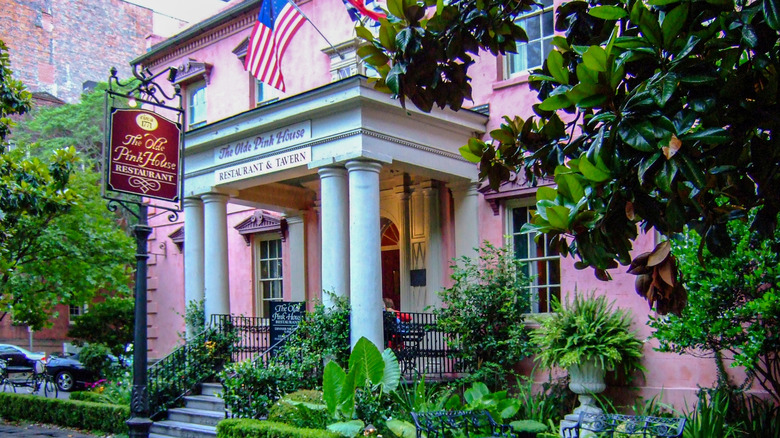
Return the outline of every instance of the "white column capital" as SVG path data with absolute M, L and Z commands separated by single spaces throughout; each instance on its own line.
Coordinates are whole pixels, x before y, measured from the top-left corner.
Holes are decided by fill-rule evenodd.
M 184 208 L 195 207 L 202 206 L 203 200 L 199 197 L 186 197 L 183 199 L 182 206 Z
M 300 224 L 304 222 L 304 220 L 302 216 L 285 216 L 284 218 L 288 225 L 293 224 Z
M 347 162 L 346 162 L 345 166 L 350 173 L 357 171 L 362 171 L 379 173 L 382 168 L 382 163 L 376 161 L 362 160 L 352 160 Z
M 476 196 L 479 194 L 478 190 L 480 186 L 479 182 L 468 181 L 470 182 L 465 182 L 448 184 L 454 195 L 456 193 L 465 196 Z
M 346 177 L 347 173 L 346 168 L 339 166 L 331 166 L 327 167 L 322 167 L 318 169 L 318 173 L 321 179 L 336 177 Z
M 226 204 L 230 197 L 229 195 L 221 193 L 215 192 L 209 192 L 211 193 L 206 193 L 201 196 L 202 201 L 206 204 L 213 203 L 217 202 Z

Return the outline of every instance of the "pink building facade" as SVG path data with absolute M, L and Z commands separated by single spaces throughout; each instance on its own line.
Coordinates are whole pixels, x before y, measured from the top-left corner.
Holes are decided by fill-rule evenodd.
M 647 303 L 634 292 L 634 277 L 620 267 L 609 282 L 598 281 L 590 271 L 575 271 L 572 258 L 560 258 L 518 231 L 535 200 L 533 188 L 507 185 L 498 192 L 486 190 L 478 180 L 476 167 L 459 156 L 458 148 L 474 135 L 481 136 L 500 125 L 503 114 L 529 115 L 536 95 L 528 89 L 527 71 L 540 65 L 552 35 L 552 3 L 522 18 L 532 41 L 516 55 L 497 58 L 485 53 L 472 69 L 474 106 L 470 110 L 421 112 L 375 90 L 363 75 L 369 73 L 355 58 L 356 41 L 352 22 L 340 0 L 304 0 L 296 3 L 336 47 L 330 47 L 308 22 L 292 39 L 282 64 L 287 90 L 285 94 L 260 84 L 243 69 L 247 40 L 261 4 L 260 0 L 233 1 L 220 13 L 155 46 L 132 62 L 155 71 L 177 66 L 186 108 L 184 211 L 176 222 L 169 222 L 164 211 L 152 211 L 149 280 L 149 357 L 162 358 L 176 346 L 184 329 L 183 314 L 187 301 L 204 299 L 206 313 L 267 317 L 269 301 L 329 301 L 326 291 L 349 297 L 353 312 L 353 343 L 360 335 L 382 344 L 382 298 L 390 298 L 401 311 L 418 312 L 441 305 L 436 292 L 449 285 L 449 263 L 455 256 L 473 256 L 481 241 L 513 246 L 518 257 L 528 261 L 537 283 L 534 287 L 534 312 L 547 312 L 550 298 L 589 290 L 608 295 L 619 307 L 631 309 L 639 336 L 649 338 Z M 698 386 L 713 386 L 717 375 L 713 361 L 656 352 L 649 340 L 645 349 L 646 378 L 638 384 L 642 396 L 649 397 L 663 391 L 665 399 L 681 407 L 692 404 Z M 637 244 L 636 253 L 650 250 L 656 243 L 653 236 L 644 236 Z

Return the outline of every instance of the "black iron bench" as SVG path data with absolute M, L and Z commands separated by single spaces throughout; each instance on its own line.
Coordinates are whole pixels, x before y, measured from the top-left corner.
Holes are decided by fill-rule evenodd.
M 498 424 L 486 410 L 479 410 L 475 411 L 440 411 L 420 413 L 411 412 L 416 428 L 416 438 L 449 438 L 453 437 L 476 438 L 486 437 L 495 438 L 517 438 L 516 434 L 512 432 L 510 426 Z
M 590 433 L 586 434 L 582 433 L 586 431 L 598 434 L 599 437 L 614 437 L 616 433 L 619 437 L 635 435 L 644 438 L 654 437 L 661 438 L 682 437 L 686 418 L 667 418 L 647 416 L 635 416 L 615 414 L 597 414 L 580 412 L 577 424 L 573 426 L 561 428 L 561 436 L 567 438 L 577 438 L 593 435 Z

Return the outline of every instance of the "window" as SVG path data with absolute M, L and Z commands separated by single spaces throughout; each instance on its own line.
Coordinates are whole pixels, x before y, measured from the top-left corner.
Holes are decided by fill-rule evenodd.
M 255 292 L 256 296 L 256 314 L 260 317 L 268 317 L 270 313 L 270 301 L 281 301 L 283 297 L 282 251 L 282 239 L 256 239 L 256 288 Z
M 266 85 L 262 82 L 256 79 L 254 80 L 255 86 L 254 94 L 255 98 L 255 107 L 270 103 L 275 101 L 279 99 L 280 92 L 274 88 Z
M 192 129 L 204 125 L 206 122 L 206 87 L 205 83 L 199 83 L 188 87 L 187 94 L 188 94 L 187 105 L 187 115 L 188 129 Z
M 528 38 L 528 43 L 518 43 L 516 54 L 508 54 L 506 58 L 506 77 L 508 78 L 542 66 L 544 60 L 551 49 L 551 44 L 554 33 L 554 23 L 553 0 L 541 0 L 542 7 L 535 6 L 533 10 L 519 16 L 515 21 L 526 31 Z
M 69 305 L 69 324 L 71 324 L 75 323 L 75 318 L 84 314 L 86 310 L 86 305 L 79 306 L 73 305 Z
M 560 298 L 561 281 L 560 262 L 560 257 L 558 253 L 550 248 L 547 236 L 543 235 L 539 238 L 539 243 L 537 244 L 532 233 L 520 233 L 522 226 L 530 221 L 531 213 L 528 207 L 522 206 L 517 206 L 508 210 L 510 242 L 516 259 L 525 262 L 525 273 L 533 279 L 531 287 L 531 312 L 536 313 L 542 313 L 549 312 L 552 297 Z

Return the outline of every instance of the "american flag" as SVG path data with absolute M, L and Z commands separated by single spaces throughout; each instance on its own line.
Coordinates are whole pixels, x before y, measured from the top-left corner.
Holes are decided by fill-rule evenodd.
M 353 22 L 361 21 L 361 16 L 365 16 L 370 18 L 375 21 L 377 21 L 381 18 L 386 18 L 386 14 L 383 13 L 379 4 L 379 3 L 374 0 L 342 0 L 347 9 L 349 15 Z
M 252 31 L 245 61 L 245 69 L 262 82 L 284 92 L 285 86 L 281 68 L 282 57 L 293 36 L 303 23 L 305 19 L 288 0 L 264 0 L 261 5 L 260 13 Z

